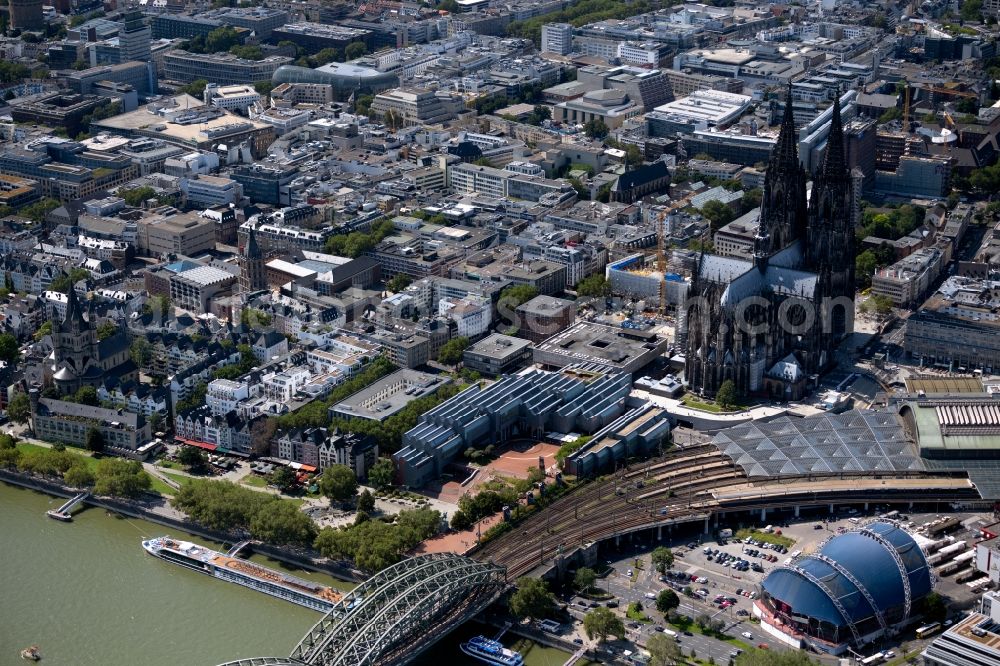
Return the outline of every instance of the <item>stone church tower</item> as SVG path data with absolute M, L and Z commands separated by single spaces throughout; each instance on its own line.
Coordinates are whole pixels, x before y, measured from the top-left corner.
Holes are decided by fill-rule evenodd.
M 266 289 L 267 285 L 265 275 L 264 256 L 259 247 L 254 229 L 250 227 L 248 232 L 247 241 L 238 260 L 240 270 L 239 283 L 239 291 L 244 294 L 259 290 Z

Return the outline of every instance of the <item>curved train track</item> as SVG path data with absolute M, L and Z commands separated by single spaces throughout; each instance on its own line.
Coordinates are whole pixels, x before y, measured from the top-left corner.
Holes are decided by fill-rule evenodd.
M 829 501 L 860 502 L 902 499 L 898 490 L 889 486 L 881 491 L 859 489 L 828 491 L 818 488 L 784 496 L 767 493 L 779 483 L 763 482 L 760 496 L 744 498 L 721 507 L 713 493 L 731 486 L 744 486 L 751 482 L 737 465 L 721 454 L 715 446 L 708 444 L 678 449 L 650 463 L 623 469 L 613 475 L 584 483 L 546 508 L 517 523 L 514 528 L 479 547 L 472 553 L 473 557 L 505 565 L 511 578 L 524 575 L 561 552 L 591 542 L 642 529 L 706 518 L 720 508 L 730 511 L 785 507 L 797 504 L 822 501 L 830 494 Z M 821 480 L 821 475 L 782 477 L 780 484 L 786 485 L 793 481 Z M 928 474 L 916 472 L 908 474 L 895 473 L 888 478 L 926 478 Z M 870 474 L 858 478 L 872 478 Z

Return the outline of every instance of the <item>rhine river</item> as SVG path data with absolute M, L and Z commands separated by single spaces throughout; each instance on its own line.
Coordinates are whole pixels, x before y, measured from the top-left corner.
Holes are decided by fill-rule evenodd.
M 167 533 L 166 527 L 143 521 L 110 517 L 104 510 L 93 507 L 77 510 L 73 523 L 61 523 L 45 517 L 44 512 L 61 504 L 63 500 L 0 483 L 0 666 L 24 666 L 18 652 L 28 645 L 39 644 L 45 666 L 211 666 L 245 656 L 286 656 L 321 614 L 151 557 L 141 549 L 140 539 Z M 464 626 L 415 663 L 479 664 L 458 651 L 459 637 L 479 632 Z M 563 652 L 521 642 L 515 646 L 524 653 L 527 666 L 561 666 L 568 656 Z M 297 575 L 345 589 L 351 585 L 328 576 L 296 570 Z M 279 569 L 282 565 L 255 556 L 254 560 Z M 187 539 L 218 547 L 194 536 Z

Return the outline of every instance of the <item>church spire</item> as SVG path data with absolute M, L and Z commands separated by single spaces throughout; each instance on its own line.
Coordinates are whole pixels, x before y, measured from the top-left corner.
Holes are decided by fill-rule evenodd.
M 825 178 L 835 178 L 847 176 L 847 172 L 844 148 L 843 126 L 840 109 L 840 89 L 838 85 L 833 106 L 833 112 L 830 129 L 827 141 L 827 147 L 820 173 Z
M 81 329 L 84 322 L 83 313 L 82 309 L 79 303 L 77 294 L 75 289 L 75 285 L 71 283 L 68 289 L 66 315 L 63 324 L 70 327 L 74 322 L 79 322 Z
M 256 237 L 255 229 L 251 226 L 249 229 L 247 243 L 245 250 L 246 257 L 249 259 L 262 259 L 263 255 L 260 250 Z
M 792 100 L 791 84 L 789 83 L 786 94 L 783 117 L 775 149 L 771 157 L 772 163 L 781 164 L 788 167 L 798 164 L 797 137 L 794 119 Z

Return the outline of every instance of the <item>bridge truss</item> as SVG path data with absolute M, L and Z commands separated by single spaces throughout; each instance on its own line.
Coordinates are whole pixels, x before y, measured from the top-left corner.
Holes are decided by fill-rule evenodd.
M 404 664 L 445 635 L 450 629 L 480 612 L 495 600 L 507 587 L 506 568 L 451 554 L 430 554 L 407 559 L 378 573 L 351 591 L 306 634 L 288 658 L 265 658 L 237 660 L 220 666 L 376 666 Z

